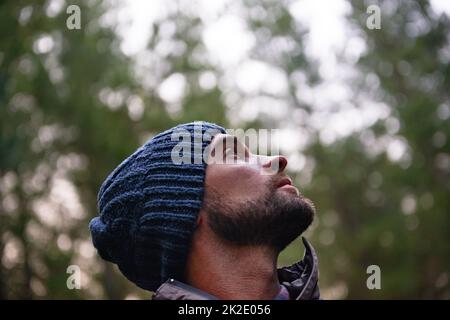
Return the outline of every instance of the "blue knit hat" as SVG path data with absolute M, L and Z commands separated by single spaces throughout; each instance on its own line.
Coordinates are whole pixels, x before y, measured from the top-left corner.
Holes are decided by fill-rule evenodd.
M 120 164 L 106 179 L 99 190 L 98 199 L 99 216 L 90 221 L 90 227 L 93 243 L 102 258 L 117 264 L 123 274 L 141 288 L 153 291 L 169 278 L 183 279 L 186 261 L 200 208 L 203 200 L 206 164 L 202 155 L 216 133 L 225 133 L 225 129 L 215 124 L 204 122 L 195 122 L 180 125 L 159 134 L 151 139 Z

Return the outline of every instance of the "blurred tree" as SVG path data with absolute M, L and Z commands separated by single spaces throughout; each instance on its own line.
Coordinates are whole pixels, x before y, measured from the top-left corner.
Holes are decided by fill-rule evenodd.
M 83 24 L 81 30 L 67 30 L 65 7 L 54 13 L 50 2 L 41 5 L 24 1 L 2 3 L 1 20 L 0 111 L 1 132 L 0 149 L 1 156 L 2 206 L 1 241 L 3 245 L 2 282 L 5 287 L 3 293 L 5 298 L 22 298 L 53 297 L 66 298 L 83 296 L 83 291 L 68 290 L 66 286 L 66 267 L 80 259 L 79 253 L 88 234 L 86 226 L 89 217 L 95 214 L 95 196 L 98 185 L 111 168 L 138 145 L 138 127 L 129 117 L 124 106 L 126 98 L 122 92 L 133 92 L 135 86 L 129 69 L 130 63 L 119 51 L 115 33 L 111 29 L 100 27 L 98 19 L 105 9 L 97 1 L 89 9 L 81 3 Z M 75 215 L 71 207 L 77 200 L 77 192 L 65 196 L 70 203 L 60 203 L 54 192 L 70 191 L 70 181 L 78 186 L 84 208 Z M 117 291 L 107 290 L 108 297 L 118 297 Z
M 354 32 L 366 43 L 367 48 L 357 63 L 341 60 L 359 71 L 353 83 L 348 83 L 354 92 L 353 105 L 373 100 L 388 107 L 388 114 L 372 125 L 329 144 L 321 140 L 321 129 L 308 122 L 317 111 L 303 99 L 304 88 L 321 84 L 316 63 L 305 55 L 304 38 L 306 30 L 288 9 L 296 1 L 246 0 L 225 7 L 218 19 L 231 12 L 249 34 L 251 45 L 243 61 L 228 65 L 221 64 L 205 47 L 205 18 L 187 1 L 167 1 L 167 13 L 154 21 L 147 49 L 133 57 L 123 55 L 115 27 L 115 8 L 96 1 L 79 1 L 82 17 L 80 30 L 67 30 L 66 2 L 50 0 L 41 5 L 30 1 L 1 2 L 0 18 L 0 298 L 124 298 L 130 296 L 147 298 L 148 294 L 132 285 L 109 263 L 105 263 L 95 254 L 89 238 L 88 222 L 96 213 L 96 197 L 99 186 L 108 174 L 140 144 L 156 133 L 181 122 L 204 120 L 246 128 L 291 128 L 305 132 L 306 148 L 294 152 L 305 159 L 304 169 L 295 176 L 303 192 L 315 202 L 319 213 L 310 235 L 320 257 L 321 285 L 326 297 L 373 298 L 449 298 L 449 183 L 450 159 L 448 142 L 450 109 L 448 93 L 449 83 L 449 18 L 435 14 L 427 1 L 349 1 L 353 10 L 348 18 Z M 234 78 L 238 72 L 250 73 L 256 70 L 269 70 L 275 77 L 256 90 Z M 366 29 L 366 9 L 369 4 L 379 4 L 382 14 L 382 30 Z M 83 269 L 81 290 L 68 290 L 66 268 L 75 263 Z M 366 268 L 372 264 L 380 265 L 382 274 L 382 290 L 368 290 Z M 298 242 L 281 253 L 281 265 L 299 259 Z M 255 110 L 248 118 L 239 116 L 243 109 Z M 223 42 L 220 50 L 231 50 Z
M 353 11 L 349 18 L 356 33 L 368 46 L 356 65 L 360 73 L 353 86 L 359 94 L 389 107 L 389 114 L 371 126 L 329 145 L 316 142 L 309 151 L 316 164 L 308 194 L 318 202 L 320 226 L 315 237 L 324 239 L 331 234 L 335 241 L 319 247 L 322 265 L 329 266 L 321 269 L 323 281 L 339 288 L 339 283 L 345 283 L 348 298 L 449 298 L 450 242 L 450 204 L 449 200 L 450 182 L 450 145 L 448 139 L 450 132 L 450 106 L 449 102 L 450 64 L 450 22 L 448 16 L 436 14 L 428 1 L 350 1 Z M 380 266 L 382 290 L 368 290 L 366 286 L 366 268 L 373 264 Z M 366 28 L 367 7 L 376 3 L 381 9 L 381 30 Z
M 10 1 L 1 4 L 0 53 L 0 121 L 1 125 L 0 154 L 1 201 L 0 246 L 0 298 L 60 298 L 103 297 L 121 299 L 131 292 L 149 296 L 131 285 L 108 263 L 103 263 L 94 253 L 89 237 L 88 222 L 96 214 L 96 194 L 101 183 L 110 172 L 141 143 L 154 134 L 183 121 L 203 119 L 225 124 L 224 110 L 217 90 L 202 92 L 194 86 L 200 72 L 186 58 L 197 45 L 200 38 L 190 39 L 185 33 L 195 21 L 181 21 L 176 26 L 176 36 L 185 44 L 186 55 L 179 57 L 171 54 L 167 57 L 157 54 L 155 48 L 162 41 L 173 40 L 161 38 L 158 28 L 164 21 L 157 21 L 148 52 L 159 64 L 152 64 L 149 72 L 155 82 L 145 85 L 131 60 L 120 51 L 120 41 L 107 14 L 114 9 L 105 6 L 99 1 L 83 1 L 77 3 L 81 10 L 81 30 L 67 30 L 66 25 L 66 4 L 49 1 L 41 5 L 30 1 Z M 190 98 L 181 102 L 189 112 L 178 114 L 167 113 L 166 102 L 161 99 L 157 90 L 161 82 L 174 74 L 180 74 L 193 84 Z M 66 268 L 71 264 L 78 264 L 83 271 L 82 290 L 68 290 L 66 286 Z

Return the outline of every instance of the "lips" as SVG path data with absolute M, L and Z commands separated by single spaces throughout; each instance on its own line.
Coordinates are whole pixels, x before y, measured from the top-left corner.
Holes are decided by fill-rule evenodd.
M 298 189 L 294 186 L 292 184 L 292 180 L 288 177 L 282 177 L 284 178 L 280 179 L 276 185 L 276 189 L 280 189 L 294 193 L 298 196 L 300 195 L 300 193 Z
M 280 188 L 286 185 L 288 185 L 292 186 L 292 180 L 290 178 L 286 177 L 282 178 L 277 184 L 277 188 Z

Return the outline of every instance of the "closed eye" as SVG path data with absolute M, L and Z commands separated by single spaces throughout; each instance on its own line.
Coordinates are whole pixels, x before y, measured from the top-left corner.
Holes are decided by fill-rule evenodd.
M 225 157 L 231 157 L 231 156 L 236 159 L 245 159 L 245 160 L 249 158 L 249 152 L 246 146 L 239 142 L 237 138 L 238 137 L 231 136 L 225 140 L 224 146 L 223 153 Z

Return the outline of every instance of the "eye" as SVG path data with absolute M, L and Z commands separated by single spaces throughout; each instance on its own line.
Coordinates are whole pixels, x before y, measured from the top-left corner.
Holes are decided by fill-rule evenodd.
M 236 160 L 243 159 L 242 155 L 239 152 L 235 152 L 237 151 L 233 149 L 235 148 L 227 148 L 225 151 L 225 157 L 227 158 L 231 158 Z
M 225 150 L 225 154 L 226 156 L 230 156 L 234 155 L 232 156 L 237 156 L 233 148 L 228 148 Z

